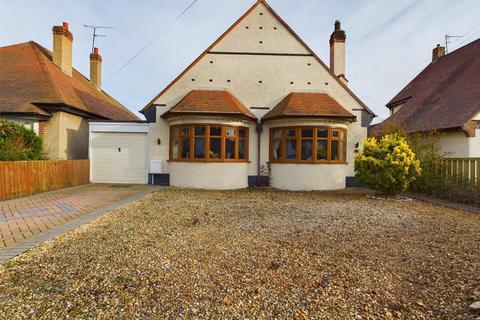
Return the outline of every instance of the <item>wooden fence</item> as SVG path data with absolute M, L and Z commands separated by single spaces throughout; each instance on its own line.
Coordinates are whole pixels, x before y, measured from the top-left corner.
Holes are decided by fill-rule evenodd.
M 457 177 L 462 177 L 475 182 L 480 186 L 480 158 L 447 158 L 449 159 L 444 159 L 447 172 L 450 176 Z
M 0 161 L 0 200 L 7 200 L 53 190 L 85 184 L 89 184 L 89 160 L 48 160 L 44 161 Z

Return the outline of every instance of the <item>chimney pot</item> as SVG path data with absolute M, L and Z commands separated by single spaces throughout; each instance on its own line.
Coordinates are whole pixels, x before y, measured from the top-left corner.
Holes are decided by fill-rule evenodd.
M 67 22 L 63 22 L 63 29 L 68 30 L 69 28 L 69 24 Z
M 335 31 L 340 31 L 341 29 L 341 22 L 338 20 L 336 20 L 335 23 Z
M 96 46 L 94 49 L 94 54 L 100 54 L 98 53 L 98 49 Z

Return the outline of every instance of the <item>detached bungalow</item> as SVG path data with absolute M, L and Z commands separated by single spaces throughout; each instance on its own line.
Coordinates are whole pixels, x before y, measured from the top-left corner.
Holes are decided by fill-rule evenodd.
M 367 135 L 367 129 L 375 114 L 349 89 L 345 71 L 345 34 L 338 20 L 330 39 L 330 66 L 326 65 L 300 38 L 265 1 L 259 1 L 252 7 L 142 110 L 149 124 L 148 129 L 138 126 L 129 126 L 133 133 L 143 131 L 147 136 L 149 182 L 184 187 L 219 189 L 237 189 L 255 185 L 269 176 L 273 187 L 292 190 L 324 190 L 345 188 L 354 178 L 354 155 Z M 119 124 L 96 123 L 91 125 L 92 136 L 98 133 L 117 130 L 119 134 L 126 134 Z M 118 171 L 128 171 L 134 164 Z
M 32 41 L 0 48 L 0 118 L 4 118 L 18 122 L 36 131 L 44 139 L 47 156 L 52 159 L 88 159 L 88 121 L 92 119 L 123 121 L 134 121 L 140 119 L 101 89 L 101 70 L 102 58 L 99 54 L 97 48 L 90 56 L 90 80 L 72 67 L 72 52 L 73 36 L 68 27 L 67 22 L 62 25 L 53 27 L 53 52 Z
M 440 140 L 440 145 L 446 157 L 461 158 L 480 158 L 480 39 L 479 39 L 445 56 L 445 48 L 439 45 L 433 49 L 433 55 L 432 62 L 387 104 L 392 116 L 372 129 L 374 134 L 380 133 L 386 127 L 390 125 L 401 125 L 408 133 L 421 132 L 436 132 L 441 133 Z

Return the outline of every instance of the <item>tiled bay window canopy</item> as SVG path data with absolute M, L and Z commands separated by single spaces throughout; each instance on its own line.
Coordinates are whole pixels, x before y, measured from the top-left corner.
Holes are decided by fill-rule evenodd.
M 181 115 L 210 115 L 235 116 L 255 120 L 257 119 L 254 114 L 235 97 L 227 91 L 215 90 L 194 90 L 189 93 L 178 103 L 161 117 L 165 118 Z
M 306 118 L 340 118 L 355 121 L 355 116 L 343 107 L 335 100 L 326 93 L 302 92 L 292 92 L 285 98 L 274 108 L 261 119 L 265 121 L 283 118 L 301 117 Z

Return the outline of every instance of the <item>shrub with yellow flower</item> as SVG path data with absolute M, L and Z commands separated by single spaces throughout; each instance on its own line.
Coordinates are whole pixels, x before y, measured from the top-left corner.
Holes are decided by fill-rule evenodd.
M 358 155 L 355 160 L 355 173 L 360 183 L 365 185 L 372 189 L 391 195 L 397 194 L 406 191 L 411 183 L 420 175 L 421 169 L 419 160 L 417 160 L 414 153 L 410 148 L 405 138 L 398 134 L 388 134 L 379 139 L 373 137 L 367 139 L 364 143 L 363 152 Z

